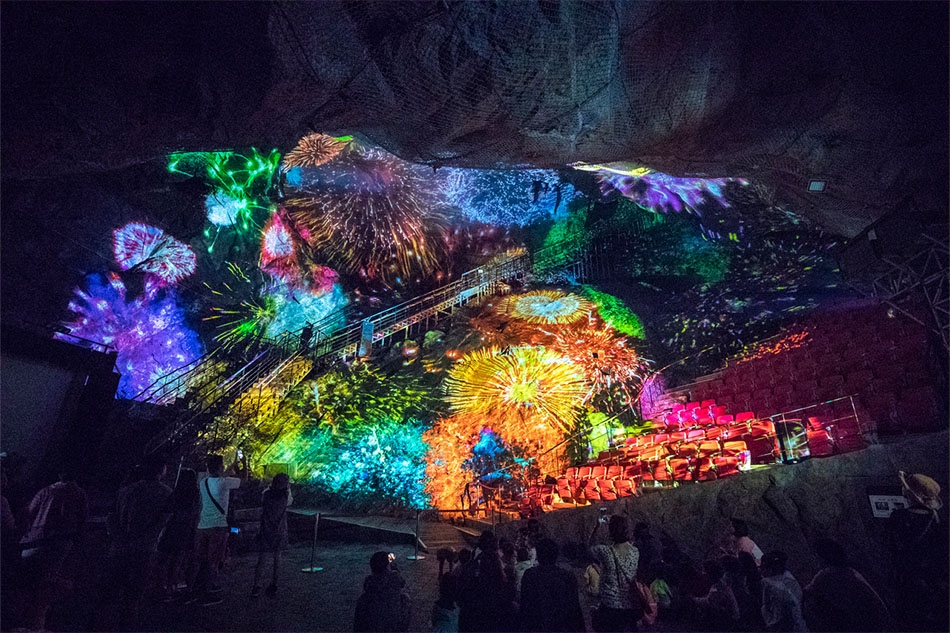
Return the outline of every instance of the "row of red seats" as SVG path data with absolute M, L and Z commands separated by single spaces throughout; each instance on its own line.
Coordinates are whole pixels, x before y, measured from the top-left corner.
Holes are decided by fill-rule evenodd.
M 702 481 L 714 480 L 739 473 L 744 463 L 742 457 L 737 455 L 720 455 L 715 457 L 707 456 L 680 457 L 672 456 L 651 462 L 639 461 L 616 465 L 621 474 L 612 476 L 605 472 L 597 477 L 582 478 L 560 477 L 557 481 L 557 492 L 562 501 L 571 502 L 609 501 L 617 498 L 636 494 L 640 486 L 659 485 L 666 483 Z

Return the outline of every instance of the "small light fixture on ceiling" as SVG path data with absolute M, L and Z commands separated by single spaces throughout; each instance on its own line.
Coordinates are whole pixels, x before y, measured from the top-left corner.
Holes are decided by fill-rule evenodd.
M 808 185 L 808 191 L 811 193 L 823 193 L 826 188 L 827 181 L 821 180 L 811 180 Z

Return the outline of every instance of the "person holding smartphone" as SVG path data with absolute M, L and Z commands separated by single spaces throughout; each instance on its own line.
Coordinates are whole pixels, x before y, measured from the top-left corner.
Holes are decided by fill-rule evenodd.
M 370 560 L 371 574 L 365 578 L 363 590 L 356 605 L 353 629 L 356 633 L 373 631 L 388 632 L 402 632 L 408 630 L 411 612 L 411 599 L 404 589 L 406 583 L 394 564 L 395 554 L 380 551 L 373 554 Z
M 195 551 L 198 559 L 198 571 L 194 584 L 195 590 L 193 598 L 198 600 L 201 606 L 213 606 L 222 602 L 221 588 L 217 583 L 219 571 L 225 557 L 230 530 L 228 518 L 228 512 L 231 490 L 239 488 L 241 484 L 241 478 L 224 476 L 223 459 L 221 455 L 209 455 L 207 459 L 207 471 L 199 474 L 199 490 L 201 497 L 201 512 L 197 532 Z

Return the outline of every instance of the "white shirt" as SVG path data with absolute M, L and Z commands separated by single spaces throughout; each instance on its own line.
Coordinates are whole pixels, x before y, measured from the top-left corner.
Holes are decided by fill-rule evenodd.
M 240 478 L 230 477 L 216 477 L 210 476 L 206 473 L 199 473 L 199 487 L 202 505 L 198 529 L 203 529 L 228 526 L 227 514 L 229 506 L 230 490 L 239 488 L 241 483 Z M 208 496 L 209 490 L 224 512 L 220 512 Z M 207 488 L 205 483 L 207 480 Z

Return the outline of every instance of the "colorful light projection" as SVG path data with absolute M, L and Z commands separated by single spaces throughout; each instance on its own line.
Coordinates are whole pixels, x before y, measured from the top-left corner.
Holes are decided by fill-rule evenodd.
M 607 326 L 625 335 L 641 339 L 645 338 L 644 328 L 638 316 L 625 305 L 619 298 L 604 292 L 599 291 L 590 285 L 583 285 L 582 294 L 596 306 L 599 315 Z
M 351 504 L 363 504 L 370 507 L 383 505 L 417 509 L 424 509 L 430 507 L 430 498 L 426 491 L 426 454 L 429 448 L 423 438 L 423 425 L 414 420 L 405 421 L 381 420 L 374 424 L 355 428 L 347 441 L 336 450 L 331 462 L 316 470 L 311 480 L 344 498 Z
M 208 221 L 220 230 L 224 227 L 231 227 L 239 232 L 244 232 L 259 228 L 254 216 L 255 211 L 269 209 L 269 196 L 276 192 L 276 176 L 280 161 L 280 152 L 275 149 L 265 155 L 253 147 L 247 152 L 188 152 L 169 154 L 168 171 L 175 174 L 205 179 L 211 189 L 205 203 Z M 211 237 L 209 229 L 205 236 Z
M 511 428 L 525 429 L 539 424 L 568 433 L 573 428 L 577 407 L 581 405 L 588 392 L 582 369 L 565 357 L 547 349 L 534 347 L 518 347 L 504 350 L 493 348 L 477 350 L 466 355 L 449 373 L 445 380 L 446 400 L 454 412 L 459 414 L 484 416 L 504 438 L 518 435 L 505 432 Z
M 285 155 L 282 162 L 282 167 L 285 172 L 295 167 L 316 167 L 324 164 L 336 158 L 353 138 L 352 136 L 333 137 L 325 134 L 313 133 L 301 138 L 295 148 Z
M 309 323 L 319 327 L 322 334 L 330 334 L 346 324 L 344 309 L 349 301 L 341 287 L 334 283 L 327 288 L 326 281 L 336 273 L 317 266 L 313 267 L 319 276 L 316 283 L 303 278 L 298 284 L 292 285 L 258 271 L 249 274 L 231 261 L 227 265 L 231 278 L 218 289 L 206 284 L 217 304 L 212 307 L 212 314 L 204 320 L 215 321 L 219 332 L 214 340 L 227 349 L 249 349 L 265 338 L 277 339 L 296 333 Z
M 205 287 L 209 290 L 215 303 L 205 321 L 214 321 L 219 333 L 214 337 L 215 341 L 226 349 L 251 348 L 262 340 L 269 324 L 276 317 L 276 302 L 267 293 L 268 278 L 261 271 L 252 271 L 250 275 L 234 262 L 227 262 L 226 266 L 231 278 L 221 284 L 220 289 L 205 283 Z
M 485 439 L 486 430 L 493 444 L 497 442 L 506 447 L 506 452 L 512 452 L 512 458 L 520 456 L 523 467 L 549 474 L 561 473 L 556 453 L 552 451 L 564 438 L 560 430 L 535 418 L 528 424 L 521 424 L 518 415 L 495 419 L 488 428 L 484 415 L 460 414 L 438 420 L 434 426 L 423 434 L 423 439 L 429 446 L 426 469 L 427 480 L 426 489 L 434 506 L 441 509 L 460 509 L 467 484 L 487 473 L 477 470 L 480 460 L 474 459 L 476 447 Z M 466 507 L 470 501 L 467 497 L 464 503 Z
M 197 359 L 204 351 L 198 336 L 187 324 L 186 310 L 180 306 L 173 291 L 161 288 L 158 284 L 146 279 L 143 295 L 131 300 L 127 299 L 125 285 L 116 273 L 107 276 L 91 275 L 87 278 L 87 290 L 77 288 L 67 308 L 76 315 L 73 320 L 64 323 L 70 334 L 80 338 L 112 346 L 118 353 L 116 365 L 121 375 L 117 396 L 121 398 L 132 399 L 154 382 L 172 371 Z M 72 341 L 71 337 L 57 334 L 57 338 Z
M 575 262 L 582 251 L 590 242 L 592 237 L 586 226 L 587 216 L 586 207 L 580 207 L 571 210 L 567 217 L 558 219 L 545 236 L 542 247 L 533 253 L 533 260 L 532 269 L 534 274 L 540 278 L 549 280 L 561 272 L 566 265 Z
M 570 203 L 580 196 L 571 184 L 562 181 L 555 170 L 496 170 L 444 168 L 438 172 L 447 200 L 456 207 L 470 220 L 501 226 L 525 226 L 538 220 L 565 214 Z
M 300 276 L 300 266 L 297 254 L 296 238 L 282 210 L 278 210 L 269 219 L 262 230 L 260 264 L 261 269 L 286 283 L 294 283 Z
M 207 219 L 214 225 L 220 227 L 227 227 L 236 224 L 239 220 L 246 222 L 244 217 L 248 212 L 248 201 L 245 199 L 236 199 L 232 198 L 222 191 L 219 190 L 207 196 L 205 202 Z
M 730 206 L 723 190 L 729 182 L 737 182 L 744 186 L 750 184 L 743 179 L 716 178 L 676 177 L 628 163 L 611 163 L 604 165 L 573 165 L 578 169 L 596 172 L 605 193 L 614 189 L 640 206 L 657 213 L 684 212 L 702 216 L 701 205 L 712 200 L 725 207 Z
M 543 325 L 572 323 L 587 317 L 594 306 L 591 302 L 575 294 L 570 294 L 555 290 L 540 290 L 532 292 L 504 297 L 495 304 L 497 313 L 530 323 Z
M 737 365 L 768 357 L 781 355 L 793 349 L 803 347 L 812 340 L 811 332 L 806 328 L 800 330 L 781 334 L 777 338 L 748 345 L 737 355 L 735 364 Z
M 113 250 L 116 262 L 122 270 L 140 271 L 155 276 L 157 282 L 162 285 L 173 286 L 196 271 L 196 256 L 189 246 L 166 234 L 162 229 L 141 223 L 133 222 L 113 231 Z
M 266 337 L 275 339 L 299 332 L 309 323 L 319 327 L 321 333 L 329 335 L 347 324 L 344 309 L 348 303 L 348 299 L 341 286 L 335 284 L 329 292 L 320 292 L 315 289 L 292 287 L 277 283 L 269 296 L 275 303 L 275 315 L 268 324 L 265 333 Z
M 437 210 L 438 202 L 430 189 L 411 165 L 381 150 L 358 147 L 352 144 L 334 160 L 315 169 L 308 176 L 309 196 L 287 200 L 287 208 L 302 237 L 328 257 L 337 268 L 363 277 L 404 284 L 416 272 L 427 276 L 437 270 L 446 251 L 447 222 Z
M 454 416 L 439 420 L 436 424 L 422 435 L 422 439 L 429 447 L 425 465 L 426 483 L 426 492 L 430 497 L 432 505 L 441 509 L 457 509 L 462 507 L 462 497 L 466 484 L 474 477 L 471 472 L 462 467 L 471 456 L 473 448 L 479 438 L 479 434 L 484 423 L 479 416 Z
M 630 407 L 635 402 L 644 379 L 649 374 L 649 361 L 640 357 L 636 350 L 628 346 L 626 338 L 609 329 L 598 329 L 585 323 L 551 329 L 552 338 L 547 347 L 554 352 L 563 355 L 583 370 L 586 380 L 591 386 L 591 395 L 600 395 L 606 404 Z
M 312 393 L 316 395 L 313 410 L 320 424 L 331 429 L 335 435 L 345 435 L 351 429 L 372 424 L 379 419 L 403 420 L 431 413 L 438 408 L 438 402 L 431 389 L 425 387 L 418 377 L 408 372 L 399 371 L 389 374 L 371 364 L 365 363 L 343 369 L 331 371 L 322 375 L 313 384 Z

